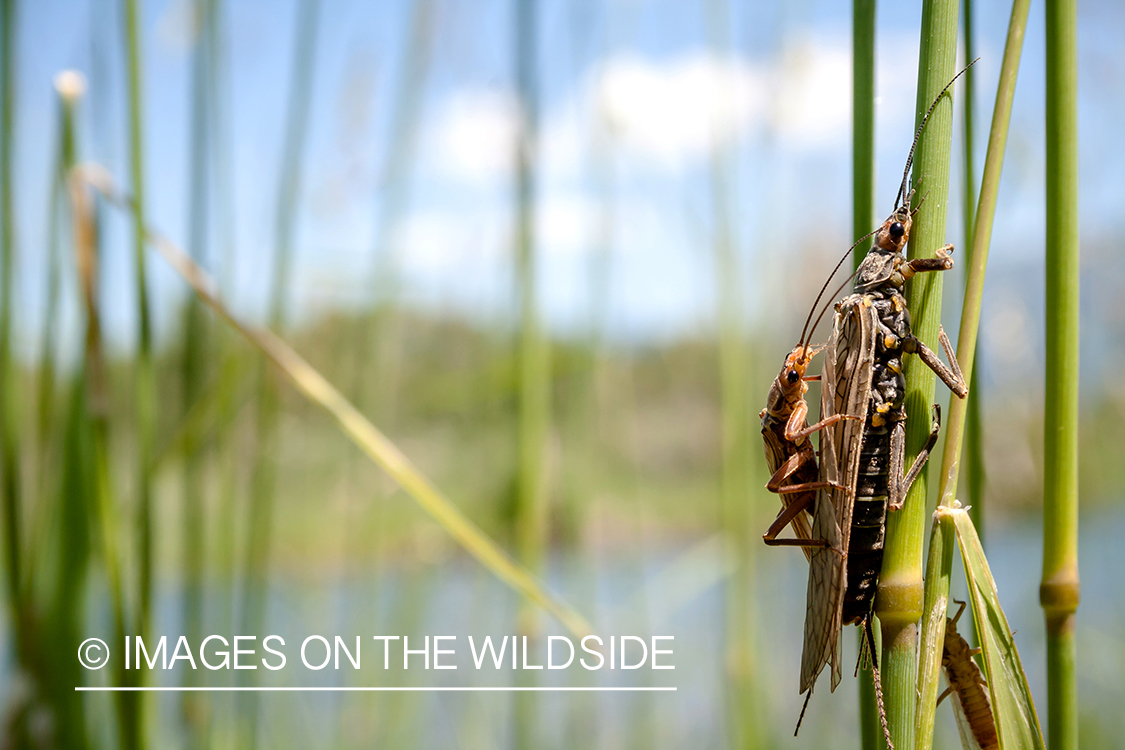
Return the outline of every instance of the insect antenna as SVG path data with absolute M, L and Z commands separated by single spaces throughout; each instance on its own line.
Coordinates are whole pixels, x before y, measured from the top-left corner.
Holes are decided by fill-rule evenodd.
M 858 269 L 852 272 L 849 276 L 833 293 L 810 329 L 810 333 L 816 330 L 820 322 L 829 309 L 833 307 L 833 301 L 854 277 L 858 271 Z
M 908 156 L 903 178 L 893 207 L 898 210 L 904 196 L 916 148 L 924 128 L 930 116 L 943 96 L 958 78 L 980 59 L 979 56 L 960 70 L 945 86 L 933 101 L 922 120 L 918 128 Z
M 806 334 L 811 332 L 808 327 L 809 323 L 832 279 L 844 262 L 851 254 L 856 247 L 879 231 L 880 227 L 866 234 L 858 239 L 847 251 L 836 265 L 822 287 L 810 311 L 801 334 L 799 342 L 803 348 L 806 344 Z M 813 331 L 817 327 L 814 324 Z M 819 317 L 817 321 L 819 324 Z

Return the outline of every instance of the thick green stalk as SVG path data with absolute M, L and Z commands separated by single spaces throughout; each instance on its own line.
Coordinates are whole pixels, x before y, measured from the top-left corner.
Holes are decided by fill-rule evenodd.
M 875 69 L 876 43 L 875 28 L 876 0 L 853 0 L 853 124 L 852 128 L 853 208 L 852 238 L 860 237 L 869 232 L 875 221 Z M 879 717 L 872 670 L 864 670 L 861 675 L 859 688 L 861 745 L 866 750 L 878 750 L 885 745 Z M 858 268 L 868 249 L 861 244 L 854 251 L 854 267 Z M 857 635 L 859 647 L 863 647 L 865 636 L 861 628 Z
M 1014 0 L 1001 70 L 977 208 L 965 287 L 957 353 L 972 395 L 975 356 L 983 290 L 1000 177 L 1030 0 Z M 925 649 L 932 647 L 940 649 L 941 636 L 944 632 L 944 620 L 933 622 L 923 621 L 922 662 L 919 667 L 916 742 L 919 750 L 926 750 L 932 745 L 936 690 L 939 681 L 940 661 Z M 951 507 L 955 499 L 960 461 L 971 405 L 967 400 L 951 399 L 939 480 L 940 506 Z M 926 586 L 927 603 L 938 594 L 930 592 L 933 585 L 948 591 L 948 581 L 933 581 L 927 573 Z
M 927 476 L 922 472 L 907 497 L 904 508 L 888 518 L 886 548 L 876 606 L 883 633 L 883 686 L 892 738 L 897 750 L 913 749 L 918 627 L 923 605 L 922 556 L 924 541 Z M 949 185 L 953 110 L 951 98 L 945 98 L 938 104 L 917 147 L 914 166 L 915 182 L 924 174 L 926 199 L 913 221 L 909 257 L 932 257 L 944 241 Z M 956 0 L 927 0 L 923 6 L 916 109 L 917 124 L 955 71 L 958 7 Z M 906 411 L 914 417 L 908 422 L 906 466 L 910 465 L 930 430 L 929 412 L 934 395 L 934 373 L 915 357 L 908 357 L 906 365 Z M 916 276 L 907 288 L 914 333 L 932 349 L 938 349 L 937 338 L 941 307 L 942 273 L 927 273 Z
M 143 117 L 141 25 L 137 0 L 123 0 L 124 30 L 128 93 L 129 155 L 135 209 L 133 227 L 134 273 L 137 311 L 137 355 L 135 363 L 135 389 L 137 464 L 137 514 L 139 581 L 139 617 L 137 633 L 143 636 L 148 632 L 151 608 L 153 555 L 152 536 L 154 525 L 152 518 L 151 453 L 155 440 L 156 390 L 152 356 L 152 339 L 144 247 L 145 205 Z
M 981 415 L 981 393 L 979 389 L 969 389 L 965 431 L 965 459 L 969 512 L 979 535 L 983 538 L 984 490 L 985 479 L 983 453 Z M 975 105 L 975 69 L 971 68 L 964 74 L 963 113 L 963 152 L 964 162 L 963 197 L 965 263 L 972 264 L 973 239 L 977 196 L 975 184 L 974 115 Z M 965 61 L 976 60 L 973 27 L 972 0 L 963 0 L 962 12 Z M 968 369 L 970 381 L 976 381 L 976 365 L 974 356 L 974 365 Z
M 1046 356 L 1044 442 L 1044 554 L 1040 600 L 1046 614 L 1048 683 L 1048 746 L 1053 750 L 1070 750 L 1078 747 L 1078 720 L 1075 663 L 1075 623 L 1080 594 L 1078 564 L 1079 295 L 1079 275 L 1077 57 L 1077 3 L 1073 0 L 1048 0 L 1046 11 L 1046 185 Z
M 13 307 L 13 290 L 14 216 L 12 191 L 13 153 L 13 109 L 15 105 L 15 47 L 16 15 L 15 0 L 3 0 L 0 4 L 0 125 L 0 492 L 2 507 L 7 591 L 10 610 L 14 614 L 21 613 L 21 528 L 18 465 L 18 430 L 14 411 L 17 400 L 15 393 L 11 359 L 11 332 Z

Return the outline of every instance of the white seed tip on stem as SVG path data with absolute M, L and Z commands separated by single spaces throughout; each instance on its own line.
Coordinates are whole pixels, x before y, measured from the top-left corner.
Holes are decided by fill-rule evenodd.
M 54 85 L 57 91 L 62 98 L 71 103 L 75 101 L 85 93 L 87 86 L 86 78 L 81 72 L 74 70 L 64 70 L 57 74 L 54 79 Z

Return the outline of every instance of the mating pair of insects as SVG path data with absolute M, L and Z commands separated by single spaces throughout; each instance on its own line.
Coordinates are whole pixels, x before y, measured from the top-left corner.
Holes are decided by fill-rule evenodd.
M 841 260 L 841 265 L 859 243 L 874 235 L 873 245 L 856 272 L 852 293 L 835 304 L 832 334 L 826 346 L 811 347 L 807 339 L 828 309 L 827 304 L 811 328 L 809 324 L 832 277 L 825 284 L 806 320 L 798 345 L 788 354 L 761 414 L 766 455 L 772 475 L 766 488 L 781 495 L 783 509 L 764 536 L 767 545 L 801 546 L 810 564 L 800 686 L 808 696 L 825 665 L 832 664 L 831 689 L 837 688 L 841 674 L 839 643 L 843 626 L 854 623 L 864 627 L 866 648 L 871 654 L 880 714 L 887 743 L 891 743 L 882 704 L 871 617 L 883 552 L 887 512 L 898 510 L 936 442 L 940 425 L 940 409 L 933 405 L 930 436 L 908 470 L 905 466 L 906 409 L 903 358 L 915 353 L 960 399 L 967 395 L 966 384 L 944 329 L 939 336 L 949 367 L 914 335 L 903 289 L 915 274 L 951 270 L 950 245 L 940 249 L 934 258 L 907 259 L 904 254 L 915 212 L 907 183 L 917 142 L 929 117 L 960 73 L 937 96 L 918 127 L 892 212 L 880 228 L 860 239 Z M 807 381 L 821 382 L 820 421 L 808 425 Z M 805 375 L 815 355 L 825 352 L 821 376 Z M 777 538 L 786 525 L 793 525 L 796 538 Z M 809 438 L 819 432 L 819 451 L 814 451 Z

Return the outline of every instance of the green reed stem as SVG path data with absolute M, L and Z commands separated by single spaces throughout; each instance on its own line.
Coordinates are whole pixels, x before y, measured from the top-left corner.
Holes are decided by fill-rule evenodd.
M 138 606 L 135 615 L 135 634 L 143 637 L 149 634 L 153 580 L 153 511 L 151 453 L 156 434 L 156 388 L 152 349 L 152 336 L 144 246 L 144 230 L 146 214 L 146 199 L 144 159 L 143 101 L 141 25 L 137 0 L 123 0 L 124 36 L 126 58 L 129 155 L 132 185 L 136 203 L 133 226 L 133 252 L 137 321 L 137 349 L 134 388 L 137 458 L 136 542 L 139 574 L 137 585 Z M 122 711 L 121 742 L 123 748 L 141 748 L 145 746 L 146 733 L 144 723 L 146 699 L 143 693 L 125 693 L 118 696 Z M 144 680 L 143 672 L 133 671 L 122 684 L 139 683 Z
M 853 211 L 852 237 L 860 237 L 869 232 L 875 221 L 875 65 L 876 47 L 875 0 L 853 0 L 853 123 L 852 127 Z M 878 710 L 872 670 L 862 670 L 859 687 L 861 746 L 867 750 L 878 750 L 885 745 Z M 865 257 L 867 248 L 861 244 L 854 251 L 853 262 L 856 269 Z M 865 639 L 864 630 L 860 629 L 857 636 L 860 649 Z
M 17 399 L 11 361 L 11 338 L 14 284 L 14 218 L 12 189 L 13 167 L 13 127 L 15 99 L 15 47 L 16 15 L 15 0 L 3 0 L 0 4 L 0 152 L 0 493 L 9 607 L 13 614 L 21 612 L 21 567 L 22 563 L 18 428 L 15 413 Z
M 239 355 L 240 340 L 236 333 L 223 326 L 214 332 L 214 357 L 220 362 L 216 398 L 216 422 L 218 429 L 213 441 L 217 461 L 216 504 L 220 511 L 214 514 L 211 523 L 213 569 L 233 578 L 236 567 L 235 532 L 240 504 L 238 500 L 238 482 L 242 464 L 234 418 L 245 398 L 238 398 L 253 387 L 253 378 L 246 378 L 246 358 Z M 236 244 L 235 231 L 233 162 L 231 143 L 231 109 L 227 28 L 222 0 L 212 0 L 208 20 L 209 46 L 208 89 L 210 125 L 210 153 L 215 199 L 216 275 L 221 288 L 230 292 L 234 282 Z M 221 598 L 212 621 L 234 628 L 236 595 L 232 586 Z
M 517 77 L 523 114 L 521 135 L 517 144 L 516 198 L 517 287 L 520 315 L 520 329 L 518 351 L 518 462 L 516 535 L 519 560 L 534 573 L 541 565 L 546 538 L 547 513 L 545 475 L 546 442 L 550 419 L 550 351 L 542 333 L 537 290 L 537 255 L 535 245 L 535 227 L 538 94 L 536 56 L 536 3 L 532 0 L 521 0 L 517 4 Z
M 208 234 L 208 169 L 210 165 L 208 127 L 208 71 L 212 29 L 208 16 L 212 11 L 210 0 L 197 0 L 194 9 L 198 34 L 192 56 L 191 91 L 191 141 L 189 163 L 188 249 L 193 259 L 200 264 L 204 263 Z M 205 561 L 204 453 L 201 447 L 187 449 L 183 457 L 182 490 L 183 631 L 190 642 L 202 638 Z M 205 322 L 198 298 L 190 294 L 185 310 L 181 367 L 182 389 L 182 413 L 187 416 L 202 395 L 207 351 Z M 206 695 L 186 692 L 181 697 L 181 710 L 188 748 L 202 747 L 206 732 Z M 185 675 L 185 685 L 199 684 L 198 676 L 194 671 Z
M 60 474 L 56 466 L 58 445 L 54 432 L 57 426 L 56 402 L 57 343 L 57 327 L 60 302 L 60 281 L 63 258 L 64 236 L 69 237 L 71 232 L 66 228 L 68 200 L 67 177 L 77 161 L 75 122 L 77 103 L 85 91 L 85 79 L 74 71 L 64 71 L 55 77 L 55 87 L 59 98 L 58 121 L 58 138 L 48 200 L 48 220 L 46 256 L 47 267 L 45 308 L 38 368 L 36 415 L 36 431 L 37 451 L 35 470 L 34 505 L 30 508 L 31 514 L 28 545 L 33 550 L 42 550 L 46 542 L 47 526 Z M 31 588 L 41 551 L 29 555 L 23 570 L 23 586 Z
M 1078 748 L 1078 719 L 1075 660 L 1075 623 L 1080 594 L 1078 559 L 1079 294 L 1078 144 L 1077 3 L 1073 0 L 1048 0 L 1046 10 L 1046 177 L 1046 356 L 1044 442 L 1044 555 L 1040 600 L 1046 614 L 1048 682 L 1048 746 L 1055 750 Z
M 983 539 L 985 469 L 984 465 L 981 417 L 981 389 L 969 389 L 965 428 L 965 457 L 967 494 L 970 516 L 979 534 Z M 976 68 L 970 68 L 964 75 L 962 147 L 964 160 L 963 201 L 965 263 L 972 264 L 973 239 L 977 196 L 975 182 L 975 84 Z M 963 0 L 962 12 L 965 61 L 976 60 L 973 27 L 972 0 Z M 974 365 L 968 369 L 970 382 L 975 382 L 977 366 L 974 356 Z
M 876 0 L 853 0 L 853 109 L 852 128 L 853 214 L 852 237 L 859 237 L 868 233 L 876 220 L 875 203 L 876 172 L 875 167 L 875 114 Z M 858 268 L 868 249 L 861 244 L 853 252 L 854 267 Z
M 932 748 L 941 665 L 943 654 L 947 606 L 956 540 L 956 532 L 952 516 L 941 509 L 935 514 L 928 548 L 923 613 L 921 624 L 921 646 L 919 650 L 918 689 L 916 697 L 914 747 L 918 750 L 928 750 Z
M 721 445 L 719 525 L 724 543 L 724 560 L 733 567 L 724 589 L 725 676 L 728 682 L 726 713 L 734 747 L 751 748 L 762 727 L 765 713 L 755 650 L 755 625 L 753 617 L 755 554 L 759 546 L 752 537 L 753 512 L 750 467 L 750 407 L 746 383 L 751 382 L 744 323 L 745 313 L 743 275 L 731 221 L 735 179 L 732 174 L 733 152 L 715 138 L 710 149 L 710 177 L 713 224 L 713 258 L 717 293 L 718 351 L 719 356 Z M 707 3 L 705 23 L 710 47 L 720 60 L 730 59 L 730 4 L 725 0 L 711 0 Z
M 137 521 L 139 576 L 139 608 L 138 635 L 147 635 L 150 619 L 152 588 L 153 548 L 152 536 L 154 525 L 152 516 L 151 454 L 156 432 L 156 388 L 152 357 L 152 335 L 144 247 L 144 230 L 146 215 L 144 160 L 143 102 L 141 25 L 137 0 L 123 0 L 124 32 L 128 92 L 129 154 L 132 188 L 136 203 L 133 226 L 134 282 L 136 286 L 137 326 L 137 348 L 135 386 L 137 461 Z
M 368 323 L 359 326 L 360 333 L 348 345 L 354 360 L 355 385 L 353 395 L 359 407 L 378 421 L 391 424 L 395 412 L 397 379 L 402 356 L 401 325 L 396 310 L 400 285 L 398 259 L 393 239 L 401 218 L 408 208 L 411 169 L 417 152 L 418 136 L 426 98 L 426 82 L 433 55 L 432 50 L 436 29 L 434 0 L 413 0 L 409 14 L 407 39 L 400 62 L 387 145 L 387 156 L 378 179 L 375 218 L 376 235 L 372 248 L 372 274 L 369 288 L 376 304 Z
M 520 320 L 517 348 L 517 440 L 516 499 L 514 529 L 518 559 L 533 574 L 538 574 L 542 566 L 547 537 L 548 511 L 546 450 L 550 419 L 550 346 L 542 334 L 537 289 L 538 262 L 535 238 L 536 183 L 538 146 L 538 108 L 537 23 L 538 9 L 536 0 L 517 0 L 515 11 L 515 62 L 522 126 L 516 140 L 516 278 Z M 517 748 L 537 745 L 534 695 L 529 693 L 516 694 L 514 706 L 514 734 Z M 537 612 L 524 601 L 518 616 L 517 632 L 534 634 L 538 628 Z M 520 673 L 521 684 L 531 684 L 533 673 Z
M 90 495 L 95 546 L 100 549 L 109 590 L 115 643 L 122 644 L 133 627 L 127 609 L 117 532 L 117 510 L 110 481 L 108 435 L 109 402 L 103 349 L 98 291 L 100 286 L 98 232 L 95 222 L 94 198 L 79 174 L 76 170 L 67 175 L 73 223 L 79 284 L 85 319 L 84 354 L 80 402 L 85 408 L 85 413 L 77 416 L 81 424 L 74 452 L 85 454 L 74 460 L 84 462 L 82 478 Z M 137 693 L 120 693 L 117 698 L 118 740 L 122 750 L 133 750 L 144 746 L 143 703 Z M 116 686 L 136 686 L 138 678 L 133 670 L 124 670 L 124 659 L 115 661 L 114 673 Z
M 284 330 L 291 273 L 293 243 L 311 96 L 320 6 L 319 0 L 305 0 L 299 4 L 296 21 L 289 98 L 287 108 L 275 218 L 275 246 L 268 302 L 269 326 L 275 330 Z M 257 446 L 253 470 L 246 545 L 245 584 L 242 612 L 242 630 L 248 633 L 259 632 L 265 612 L 276 483 L 276 466 L 279 443 L 277 429 L 279 415 L 280 385 L 274 372 L 263 364 L 259 377 L 259 397 L 257 407 Z M 253 749 L 257 741 L 257 695 L 245 694 L 241 719 L 244 744 Z
M 918 626 L 924 603 L 922 572 L 927 476 L 924 470 L 907 496 L 904 508 L 888 517 L 886 547 L 876 604 L 883 634 L 883 686 L 892 738 L 897 750 L 913 750 Z M 914 183 L 924 176 L 925 200 L 915 218 L 912 228 L 909 258 L 932 257 L 944 240 L 948 204 L 953 110 L 951 98 L 946 96 L 937 106 L 919 142 L 915 157 Z M 916 109 L 916 125 L 955 71 L 958 9 L 957 0 L 928 0 L 923 4 Z M 916 357 L 906 358 L 906 412 L 914 417 L 908 422 L 906 466 L 910 464 L 928 435 L 930 406 L 934 396 L 935 374 Z M 915 335 L 932 349 L 938 349 L 937 338 L 941 309 L 942 273 L 924 273 L 913 278 L 907 292 Z

